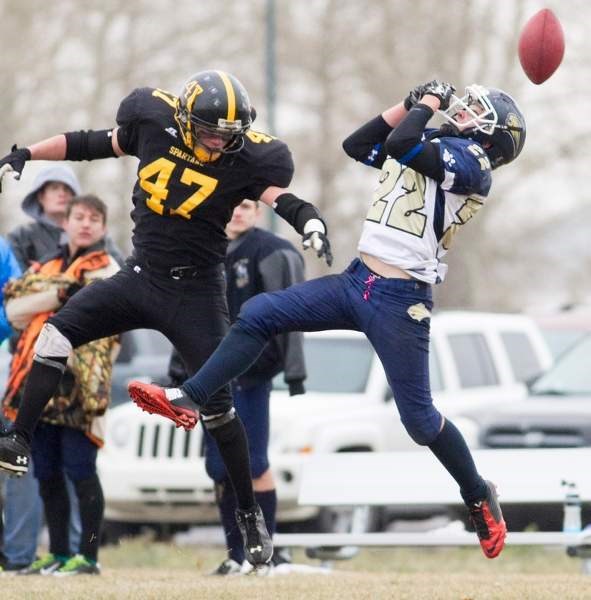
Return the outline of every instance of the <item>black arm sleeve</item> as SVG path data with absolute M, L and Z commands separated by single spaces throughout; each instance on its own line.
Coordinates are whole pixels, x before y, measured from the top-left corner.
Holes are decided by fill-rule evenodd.
M 318 210 L 313 204 L 303 201 L 293 194 L 289 193 L 283 193 L 275 199 L 274 208 L 275 212 L 289 223 L 300 235 L 304 235 L 304 227 L 307 221 L 314 218 L 323 221 Z M 324 225 L 326 230 L 326 223 Z
M 387 154 L 397 160 L 402 164 L 407 165 L 416 171 L 439 182 L 444 180 L 444 170 L 439 151 L 435 144 L 427 140 L 422 140 L 423 132 L 428 121 L 433 115 L 433 110 L 425 104 L 417 104 L 389 135 L 386 140 L 385 147 Z
M 386 153 L 383 145 L 388 135 L 393 129 L 386 122 L 381 115 L 377 116 L 362 126 L 345 139 L 343 143 L 343 148 L 347 155 L 354 159 L 375 167 L 380 168 L 386 156 Z
M 116 157 L 112 144 L 112 130 L 110 129 L 96 131 L 90 130 L 86 131 L 68 132 L 64 134 L 66 138 L 66 159 L 72 161 L 77 161 Z

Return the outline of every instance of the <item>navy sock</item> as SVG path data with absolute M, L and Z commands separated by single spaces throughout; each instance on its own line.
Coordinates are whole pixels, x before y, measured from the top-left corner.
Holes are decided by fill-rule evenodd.
M 216 484 L 217 502 L 229 557 L 241 565 L 245 558 L 242 537 L 236 522 L 235 513 L 237 506 L 234 490 L 227 479 L 223 483 Z
M 271 536 L 275 533 L 276 525 L 276 518 L 277 500 L 276 489 L 271 490 L 255 492 L 255 499 L 262 511 L 267 529 L 267 530 Z
M 450 420 L 446 419 L 443 428 L 435 440 L 428 446 L 431 450 L 460 486 L 460 492 L 465 503 L 469 504 L 487 498 L 487 487 L 483 478 L 479 475 L 469 449 L 461 433 Z
M 198 405 L 203 406 L 210 396 L 243 373 L 251 366 L 258 357 L 267 343 L 267 339 L 259 339 L 248 333 L 238 325 L 234 325 L 215 351 L 196 374 L 183 383 L 182 388 Z

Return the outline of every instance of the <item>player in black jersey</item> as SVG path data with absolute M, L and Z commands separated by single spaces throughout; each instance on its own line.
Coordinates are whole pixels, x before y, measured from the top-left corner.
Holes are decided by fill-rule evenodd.
M 255 114 L 244 86 L 233 76 L 221 71 L 203 71 L 188 79 L 179 97 L 160 89 L 142 88 L 134 90 L 119 106 L 116 129 L 62 133 L 22 149 L 14 146 L 11 153 L 0 160 L 0 177 L 12 170 L 19 176 L 27 160 L 88 160 L 129 155 L 139 158 L 138 176 L 133 193 L 133 253 L 117 276 L 94 283 L 75 294 L 59 312 L 48 320 L 36 344 L 34 364 L 30 372 L 14 429 L 0 436 L 0 468 L 17 475 L 27 472 L 30 440 L 40 414 L 57 387 L 71 350 L 90 341 L 135 328 L 154 328 L 164 333 L 179 351 L 189 372 L 197 371 L 220 342 L 229 327 L 222 267 L 227 243 L 224 229 L 235 207 L 245 198 L 258 199 L 270 206 L 302 235 L 304 248 L 311 247 L 331 265 L 332 259 L 325 225 L 315 207 L 287 191 L 294 171 L 291 155 L 286 145 L 276 138 L 250 129 Z M 247 441 L 242 424 L 235 414 L 229 389 L 224 387 L 198 415 L 194 408 L 178 406 L 163 412 L 159 407 L 147 407 L 149 411 L 162 414 L 189 430 L 200 418 L 217 443 L 238 500 L 237 520 L 244 538 L 246 559 L 256 566 L 270 561 L 273 547 L 252 490 Z

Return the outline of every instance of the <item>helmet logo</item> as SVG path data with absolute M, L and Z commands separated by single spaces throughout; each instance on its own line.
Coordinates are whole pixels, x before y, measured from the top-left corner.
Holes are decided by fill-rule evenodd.
M 197 81 L 191 81 L 186 84 L 185 91 L 185 99 L 187 99 L 194 94 L 194 95 L 198 95 L 202 93 L 203 89 Z
M 184 91 L 184 97 L 188 111 L 191 111 L 196 97 L 202 93 L 203 93 L 203 89 L 197 81 L 191 81 L 186 84 Z
M 513 138 L 516 148 L 519 148 L 523 129 L 523 127 L 519 118 L 515 113 L 508 113 L 505 123 L 508 130 Z

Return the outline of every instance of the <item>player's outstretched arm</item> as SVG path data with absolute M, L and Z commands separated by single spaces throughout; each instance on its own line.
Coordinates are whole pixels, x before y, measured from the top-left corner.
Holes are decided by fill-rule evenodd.
M 0 160 L 0 184 L 5 174 L 9 172 L 14 173 L 15 179 L 19 179 L 27 161 L 34 160 L 64 160 L 66 153 L 66 139 L 64 134 L 60 134 L 43 140 L 28 147 L 19 148 L 16 144 L 12 147 L 11 152 Z
M 314 205 L 299 198 L 284 188 L 269 186 L 261 195 L 259 199 L 266 204 L 274 209 L 276 213 L 288 222 L 302 237 L 302 244 L 304 249 L 313 248 L 319 258 L 324 258 L 328 266 L 332 266 L 333 258 L 329 240 L 327 236 L 327 228 L 318 210 Z
M 425 96 L 432 95 L 439 99 L 439 105 L 432 106 L 427 102 L 434 110 L 446 110 L 449 105 L 452 94 L 455 92 L 455 87 L 450 84 L 436 80 L 435 80 L 415 86 L 403 101 L 385 110 L 382 114 L 382 118 L 393 128 L 397 126 L 406 116 L 409 111 L 419 103 L 425 103 Z
M 77 161 L 122 156 L 124 152 L 119 145 L 117 133 L 119 128 L 96 131 L 79 131 L 56 135 L 26 147 L 18 148 L 16 144 L 12 147 L 11 152 L 0 160 L 0 193 L 2 177 L 9 172 L 13 172 L 18 180 L 27 162 L 33 160 L 50 160 L 54 161 L 67 160 Z
M 2 184 L 2 180 L 6 174 L 10 172 L 14 173 L 15 178 L 19 179 L 26 162 L 31 159 L 31 151 L 27 148 L 18 148 L 16 144 L 11 147 L 11 152 L 0 160 L 0 192 L 2 191 L 1 184 Z
M 381 169 L 384 162 L 387 157 L 383 145 L 387 137 L 407 116 L 409 112 L 421 99 L 424 95 L 424 89 L 427 84 L 421 84 L 413 88 L 403 100 L 383 111 L 379 116 L 372 119 L 357 129 L 343 141 L 343 148 L 346 154 L 352 158 L 376 169 Z

